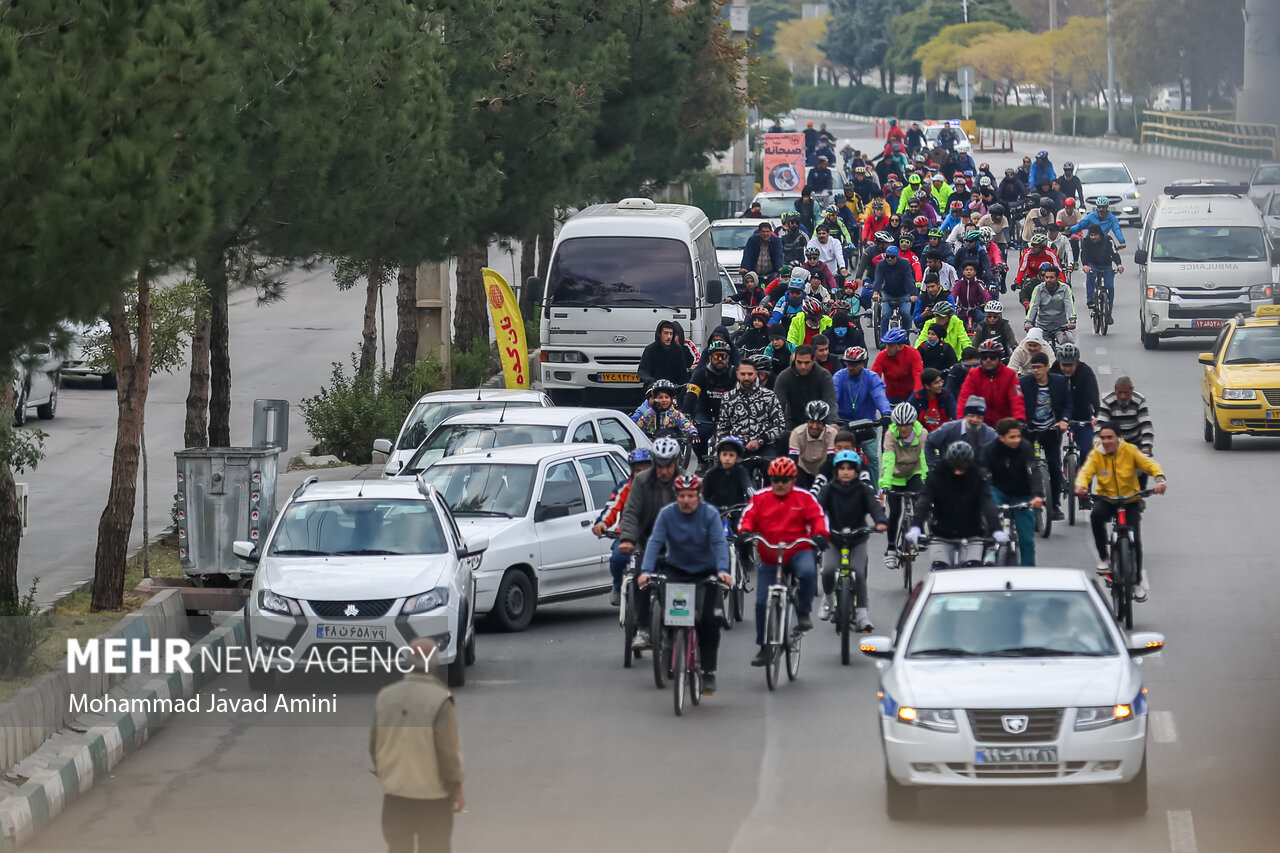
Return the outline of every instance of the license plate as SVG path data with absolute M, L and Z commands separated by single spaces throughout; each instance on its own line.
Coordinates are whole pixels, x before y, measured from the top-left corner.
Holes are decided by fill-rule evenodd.
M 975 764 L 1049 764 L 1058 763 L 1058 751 L 1056 746 L 1030 746 L 1028 747 L 989 747 L 977 749 L 975 755 Z
M 1192 321 L 1192 328 L 1203 329 L 1207 329 L 1220 328 L 1226 325 L 1226 320 L 1222 319 L 1200 319 Z
M 334 624 L 320 624 L 316 626 L 315 639 L 320 640 L 343 641 L 386 641 L 386 626 Z
M 666 607 L 664 624 L 668 626 L 678 626 L 690 627 L 695 624 L 696 585 L 669 583 L 666 589 Z
M 613 372 L 599 373 L 595 376 L 596 381 L 604 383 L 634 383 L 639 381 L 637 373 Z

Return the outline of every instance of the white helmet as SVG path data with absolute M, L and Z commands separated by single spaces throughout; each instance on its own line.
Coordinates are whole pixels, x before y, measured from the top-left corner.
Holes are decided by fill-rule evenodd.
M 989 314 L 1002 315 L 1005 306 L 998 300 L 991 300 L 986 303 L 983 309 L 985 313 Z
M 681 451 L 680 444 L 674 437 L 666 436 L 654 440 L 652 454 L 655 464 L 668 464 L 675 461 L 679 456 Z
M 988 243 L 994 240 L 995 236 L 995 230 L 989 226 L 983 226 L 979 228 L 982 241 Z
M 907 402 L 898 403 L 892 410 L 891 417 L 892 422 L 897 425 L 907 425 L 915 423 L 918 418 L 918 411 L 913 405 Z

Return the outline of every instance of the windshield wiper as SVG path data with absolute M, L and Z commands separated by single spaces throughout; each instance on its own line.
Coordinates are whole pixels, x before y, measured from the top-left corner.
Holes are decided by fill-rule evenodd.
M 974 651 L 951 647 L 942 647 L 922 650 L 916 650 L 909 653 L 911 657 L 926 656 L 961 657 L 978 656 Z
M 400 556 L 405 555 L 401 552 L 381 549 L 357 549 L 335 552 L 335 556 L 359 556 L 370 555 L 393 556 Z
M 1226 359 L 1222 362 L 1225 365 L 1260 364 L 1265 363 L 1263 359 L 1255 357 L 1235 357 L 1237 358 Z
M 500 517 L 509 518 L 514 517 L 509 513 L 498 511 L 482 509 L 453 509 L 454 515 L 463 515 L 491 517 Z
M 283 549 L 272 551 L 271 556 L 331 556 L 331 552 L 320 551 L 307 549 Z
M 1206 262 L 1225 261 L 1243 261 L 1260 260 L 1260 258 L 1256 258 L 1233 256 L 1215 256 L 1202 259 Z
M 622 297 L 617 297 L 612 300 L 615 304 L 633 304 L 639 307 L 644 307 L 659 308 L 675 312 L 685 310 L 682 308 L 659 303 L 641 297 L 627 296 Z
M 1018 657 L 1061 656 L 1103 656 L 1104 652 L 1079 651 L 1054 648 L 1042 646 L 1024 646 L 995 650 L 987 653 L 991 656 Z

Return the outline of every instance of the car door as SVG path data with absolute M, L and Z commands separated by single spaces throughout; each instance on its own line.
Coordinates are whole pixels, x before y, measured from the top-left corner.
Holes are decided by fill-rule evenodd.
M 571 459 L 547 464 L 534 510 L 534 529 L 540 545 L 542 560 L 539 569 L 539 597 L 558 596 L 582 589 L 598 572 L 602 559 L 599 552 L 599 542 L 588 529 L 594 518 L 588 502 L 579 470 Z
M 32 359 L 30 377 L 30 389 L 28 397 L 28 406 L 42 405 L 49 402 L 57 377 L 57 372 L 60 367 L 60 360 L 54 355 L 52 347 L 46 343 L 36 343 L 31 346 L 30 351 Z
M 1202 398 L 1204 405 L 1204 414 L 1207 421 L 1213 423 L 1216 416 L 1214 412 L 1212 403 L 1215 391 L 1221 385 L 1218 370 L 1228 337 L 1232 327 L 1228 325 L 1219 333 L 1212 348 L 1213 364 L 1204 366 L 1202 381 Z

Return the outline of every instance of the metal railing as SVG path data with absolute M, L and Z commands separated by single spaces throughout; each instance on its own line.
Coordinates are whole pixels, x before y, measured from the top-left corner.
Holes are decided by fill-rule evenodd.
M 1280 159 L 1280 131 L 1275 125 L 1242 123 L 1231 120 L 1222 113 L 1162 111 L 1144 110 L 1140 139 L 1142 144 L 1166 143 L 1182 147 L 1263 159 Z

